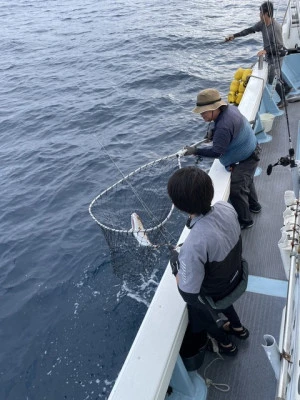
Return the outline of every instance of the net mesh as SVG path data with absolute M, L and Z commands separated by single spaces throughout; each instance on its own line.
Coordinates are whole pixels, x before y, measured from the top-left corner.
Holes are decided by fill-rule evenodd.
M 168 244 L 176 245 L 181 230 L 186 219 L 184 215 L 175 210 L 167 192 L 167 184 L 170 176 L 184 164 L 195 163 L 188 157 L 181 157 L 180 152 L 159 159 L 144 165 L 121 179 L 98 195 L 90 204 L 89 213 L 102 230 L 110 251 L 112 264 L 115 272 L 123 278 L 127 275 L 140 275 L 148 269 L 154 266 L 159 269 L 162 264 L 165 269 L 169 252 L 165 250 Z M 141 245 L 134 235 L 131 223 L 131 216 L 134 212 L 139 216 L 143 226 L 139 233 L 145 234 L 153 246 Z
M 167 194 L 167 183 L 172 173 L 181 167 L 180 156 L 172 155 L 157 160 L 147 164 L 135 170 L 104 191 L 93 200 L 90 205 L 89 210 L 92 217 L 102 229 L 112 255 L 112 261 L 116 262 L 116 254 L 124 253 L 141 253 L 141 256 L 153 251 L 153 247 L 145 246 L 141 246 L 132 231 L 131 216 L 134 212 L 139 216 L 144 228 L 141 233 L 145 233 L 152 244 L 156 246 L 156 249 L 172 241 L 172 235 L 164 226 L 171 216 L 173 211 L 173 206 Z

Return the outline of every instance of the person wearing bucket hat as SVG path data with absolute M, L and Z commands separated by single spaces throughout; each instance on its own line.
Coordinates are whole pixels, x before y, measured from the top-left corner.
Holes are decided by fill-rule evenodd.
M 230 194 L 229 199 L 238 214 L 241 229 L 246 229 L 253 226 L 253 221 L 250 213 L 259 213 L 261 209 L 253 180 L 255 172 L 259 159 L 260 149 L 255 135 L 248 120 L 242 115 L 236 106 L 229 105 L 221 99 L 220 93 L 215 88 L 209 88 L 198 92 L 196 106 L 193 110 L 194 113 L 200 114 L 205 121 L 210 123 L 214 122 L 214 127 L 211 131 L 212 135 L 212 145 L 198 148 L 193 146 L 185 146 L 186 151 L 184 155 L 191 155 L 218 158 L 227 170 L 231 172 Z
M 198 95 L 197 97 L 197 101 L 196 106 L 193 110 L 194 113 L 198 113 L 201 114 L 207 111 L 213 111 L 218 109 L 219 107 L 228 105 L 227 104 L 227 103 L 221 99 L 220 93 L 215 89 L 213 89 L 209 88 L 209 89 L 202 90 Z
M 285 96 L 290 92 L 292 88 L 284 79 L 281 73 L 281 69 L 283 58 L 287 53 L 287 50 L 283 47 L 282 29 L 281 25 L 273 18 L 274 7 L 272 2 L 269 1 L 262 3 L 259 9 L 260 13 L 260 21 L 251 27 L 234 34 L 230 34 L 224 41 L 231 41 L 239 37 L 243 37 L 258 32 L 262 32 L 263 44 L 264 49 L 259 51 L 257 55 L 260 56 L 264 56 L 268 64 L 268 83 L 272 85 L 275 75 L 277 78 L 277 82 L 275 88 L 280 98 L 280 102 L 277 104 L 278 108 L 283 108 L 285 105 Z

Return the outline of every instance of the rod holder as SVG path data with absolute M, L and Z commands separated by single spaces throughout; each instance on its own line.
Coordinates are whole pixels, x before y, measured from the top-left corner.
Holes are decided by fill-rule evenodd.
M 276 379 L 278 380 L 280 372 L 280 352 L 277 343 L 275 339 L 272 335 L 265 334 L 264 336 L 265 344 L 262 344 L 262 345 L 274 371 Z

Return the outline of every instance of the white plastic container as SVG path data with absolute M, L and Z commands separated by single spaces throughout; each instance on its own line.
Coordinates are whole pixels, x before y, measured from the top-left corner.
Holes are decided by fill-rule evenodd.
M 275 116 L 273 114 L 267 113 L 262 113 L 264 114 L 260 114 L 260 119 L 263 126 L 264 130 L 266 133 L 271 131 L 272 129 L 273 123 Z

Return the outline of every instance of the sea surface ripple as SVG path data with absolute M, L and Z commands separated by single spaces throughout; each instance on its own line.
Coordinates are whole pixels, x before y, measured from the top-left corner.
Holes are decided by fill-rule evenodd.
M 222 43 L 225 36 L 257 21 L 260 1 L 241 1 L 115 0 L 67 0 L 12 0 L 0 3 L 0 13 L 2 30 L 0 67 L 1 73 L 0 100 L 1 169 L 0 226 L 1 231 L 0 256 L 0 322 L 0 400 L 106 399 L 111 389 L 157 286 L 164 269 L 157 268 L 134 282 L 123 282 L 111 267 L 108 247 L 100 229 L 89 216 L 88 205 L 96 195 L 121 177 L 112 159 L 125 174 L 147 162 L 176 151 L 185 145 L 198 141 L 206 131 L 200 117 L 191 113 L 198 91 L 206 87 L 217 87 L 225 98 L 234 72 L 238 67 L 248 67 L 256 61 L 256 54 L 261 46 L 260 34 L 229 43 Z

